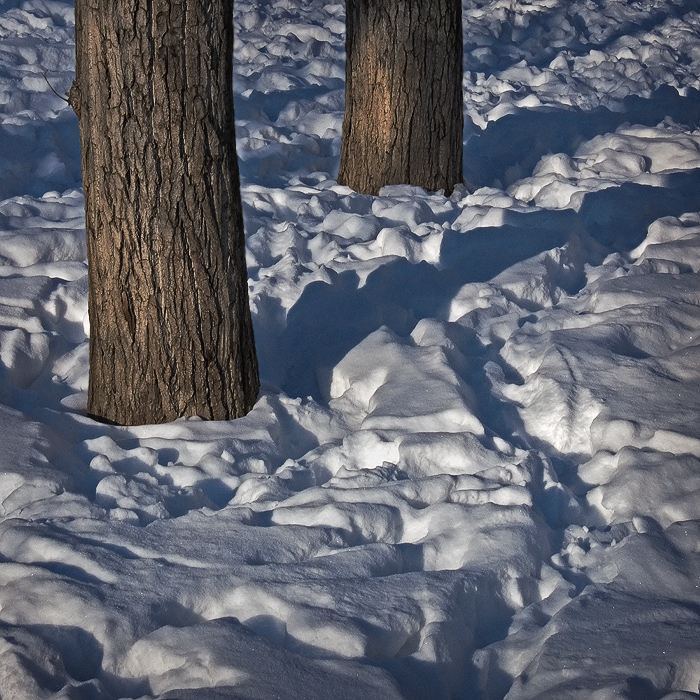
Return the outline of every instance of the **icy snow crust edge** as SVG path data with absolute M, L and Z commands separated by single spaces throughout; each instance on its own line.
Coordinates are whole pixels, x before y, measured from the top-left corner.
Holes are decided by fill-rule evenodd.
M 253 413 L 233 423 L 181 422 L 124 429 L 100 425 L 84 417 L 87 368 L 86 256 L 75 117 L 49 87 L 66 92 L 73 70 L 73 6 L 59 0 L 7 0 L 0 9 L 0 697 L 16 700 L 355 698 L 399 699 L 697 698 L 700 675 L 700 85 L 700 14 L 692 1 L 465 1 L 465 164 L 472 193 L 459 187 L 451 198 L 409 187 L 390 187 L 373 199 L 336 184 L 343 104 L 344 6 L 313 1 L 236 2 L 236 109 L 251 295 L 264 387 Z

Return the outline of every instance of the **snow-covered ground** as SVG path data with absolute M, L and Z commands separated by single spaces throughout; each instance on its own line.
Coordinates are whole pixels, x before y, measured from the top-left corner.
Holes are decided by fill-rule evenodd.
M 699 699 L 700 657 L 700 6 L 697 0 L 465 0 L 465 179 L 450 198 L 409 187 L 389 187 L 374 199 L 336 184 L 344 94 L 344 8 L 321 0 L 236 1 L 235 94 L 252 305 L 264 388 L 252 414 L 230 424 L 186 420 L 155 427 L 121 428 L 97 424 L 84 416 L 87 369 L 86 263 L 76 118 L 49 86 L 67 92 L 73 72 L 73 10 L 64 0 L 0 0 L 0 697 L 4 700 L 155 698 L 185 700 L 430 700 Z

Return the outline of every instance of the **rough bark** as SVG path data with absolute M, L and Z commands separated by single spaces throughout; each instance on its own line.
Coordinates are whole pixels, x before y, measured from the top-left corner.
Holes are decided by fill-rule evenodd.
M 248 412 L 256 399 L 259 384 L 247 290 L 242 213 L 235 143 L 232 80 L 232 0 L 76 0 L 76 80 L 68 98 L 79 116 L 89 267 L 90 365 L 88 414 L 123 425 L 163 422 L 194 414 L 208 419 L 233 419 Z
M 346 0 L 346 100 L 339 176 L 338 181 L 360 192 L 376 195 L 381 187 L 391 184 L 411 184 L 431 190 L 444 189 L 448 195 L 462 179 L 462 142 L 463 120 L 462 93 L 462 33 L 460 0 Z

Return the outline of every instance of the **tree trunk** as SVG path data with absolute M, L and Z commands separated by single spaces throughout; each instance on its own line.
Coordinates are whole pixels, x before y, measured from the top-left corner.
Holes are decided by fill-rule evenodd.
M 163 423 L 185 415 L 224 420 L 245 415 L 256 400 L 259 384 L 248 299 L 241 200 L 235 143 L 232 81 L 232 0 L 76 0 L 76 80 L 68 98 L 79 116 L 89 267 L 90 369 L 87 412 L 97 418 L 121 424 Z
M 346 104 L 338 182 L 363 193 L 377 194 L 381 187 L 391 184 L 411 184 L 431 190 L 444 189 L 448 195 L 456 184 L 462 181 L 462 141 L 463 119 L 462 94 L 462 32 L 460 0 L 346 0 Z

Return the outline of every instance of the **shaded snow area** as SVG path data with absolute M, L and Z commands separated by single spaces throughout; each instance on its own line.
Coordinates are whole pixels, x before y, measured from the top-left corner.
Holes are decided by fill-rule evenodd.
M 73 80 L 73 7 L 62 0 L 0 0 L 0 697 L 4 700 L 167 700 L 524 700 L 700 698 L 700 6 L 696 0 L 465 0 L 465 178 L 450 198 L 405 186 L 386 187 L 378 198 L 356 194 L 336 182 L 344 99 L 344 8 L 318 0 L 236 1 L 235 96 L 251 298 L 264 389 L 250 416 L 227 424 L 185 420 L 158 427 L 119 428 L 85 418 L 87 375 L 86 253 L 76 118 L 60 98 Z

